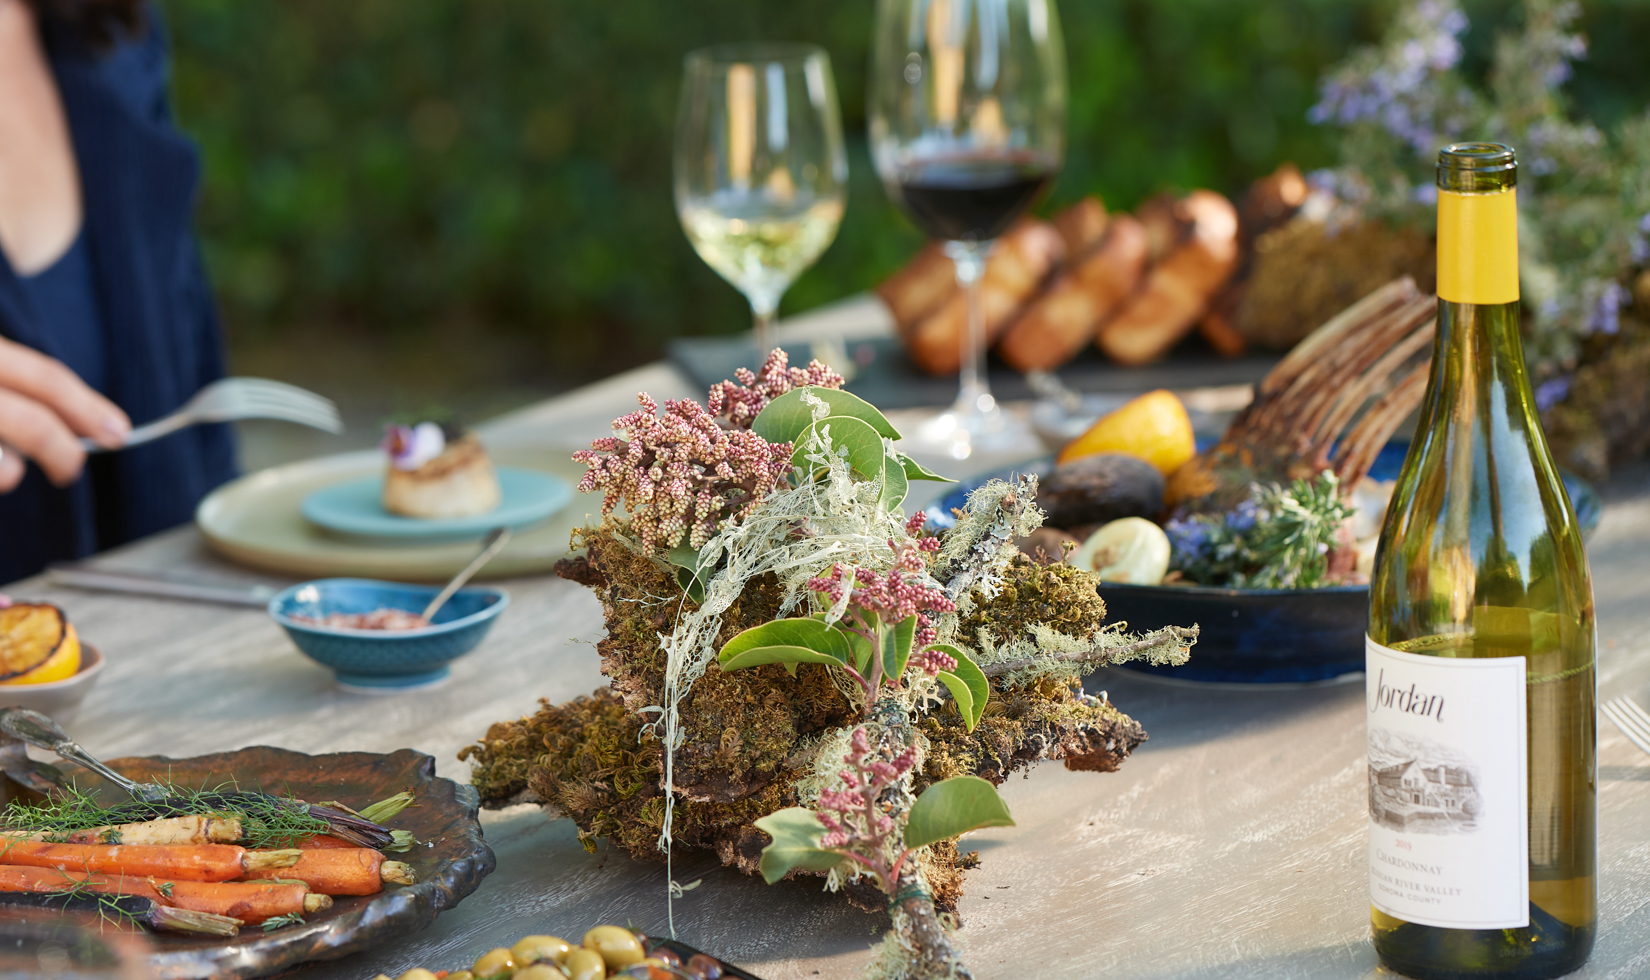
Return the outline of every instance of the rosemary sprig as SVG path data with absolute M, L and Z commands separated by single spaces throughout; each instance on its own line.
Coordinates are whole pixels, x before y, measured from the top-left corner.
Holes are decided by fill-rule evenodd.
M 261 928 L 266 933 L 293 925 L 304 924 L 306 920 L 301 913 L 290 913 L 290 914 L 269 918 L 263 922 Z

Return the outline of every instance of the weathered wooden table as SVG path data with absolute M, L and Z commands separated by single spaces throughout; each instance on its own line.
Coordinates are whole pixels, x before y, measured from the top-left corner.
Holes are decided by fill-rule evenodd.
M 1092 678 L 1152 736 L 1117 775 L 1076 774 L 1048 764 L 1003 787 L 1018 826 L 973 834 L 965 843 L 983 855 L 960 907 L 969 959 L 981 980 L 1029 977 L 1351 978 L 1379 973 L 1367 935 L 1365 769 L 1362 682 L 1294 689 L 1171 685 L 1113 669 Z M 58 602 L 109 658 L 107 673 L 82 709 L 74 733 L 96 755 L 191 755 L 266 743 L 303 751 L 420 749 L 437 757 L 439 773 L 463 780 L 467 768 L 454 755 L 496 721 L 532 712 L 540 697 L 561 701 L 603 685 L 592 645 L 602 631 L 598 601 L 583 587 L 545 576 L 508 582 L 514 603 L 481 649 L 456 663 L 447 687 L 392 697 L 363 697 L 338 691 L 326 670 L 301 656 L 262 611 L 48 588 L 38 579 L 6 586 L 9 594 Z M 591 924 L 615 921 L 662 933 L 665 914 L 664 866 L 581 849 L 571 823 L 521 806 L 483 818 L 500 865 L 479 891 L 428 929 L 392 946 L 299 971 L 308 980 L 396 975 L 414 965 L 455 969 L 483 950 L 533 932 L 575 937 Z M 677 865 L 677 880 L 705 882 L 675 904 L 680 938 L 776 980 L 855 976 L 887 920 L 855 910 L 811 882 L 761 883 L 695 857 Z M 1601 935 L 1585 978 L 1650 977 L 1650 759 L 1600 722 Z M 1639 467 L 1603 487 L 1607 510 L 1590 549 L 1599 612 L 1601 696 L 1630 694 L 1650 704 L 1650 468 Z M 633 404 L 638 388 L 665 397 L 702 396 L 669 367 L 655 364 L 493 422 L 485 436 L 577 449 Z M 215 559 L 189 529 L 179 529 L 99 557 L 108 566 L 175 571 L 205 579 L 278 584 Z M 974 459 L 971 471 L 1002 462 Z

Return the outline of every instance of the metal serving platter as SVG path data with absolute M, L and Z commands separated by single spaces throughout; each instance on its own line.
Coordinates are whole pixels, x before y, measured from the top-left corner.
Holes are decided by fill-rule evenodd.
M 471 893 L 495 867 L 494 853 L 483 841 L 478 817 L 479 799 L 473 787 L 435 776 L 435 758 L 409 749 L 383 754 L 348 752 L 314 756 L 273 747 L 253 747 L 238 751 L 181 759 L 157 756 L 109 760 L 112 769 L 138 781 L 161 780 L 193 788 L 212 788 L 232 784 L 242 790 L 261 790 L 314 802 L 335 801 L 361 807 L 409 788 L 416 802 L 386 823 L 389 828 L 410 830 L 422 844 L 394 857 L 412 865 L 417 884 L 389 887 L 375 896 L 337 897 L 331 908 L 308 916 L 306 922 L 265 933 L 257 927 L 244 927 L 233 940 L 154 933 L 150 938 L 149 967 L 158 980 L 239 979 L 273 976 L 305 962 L 333 959 L 368 949 L 424 928 Z M 127 797 L 93 773 L 75 772 L 76 785 L 113 804 Z

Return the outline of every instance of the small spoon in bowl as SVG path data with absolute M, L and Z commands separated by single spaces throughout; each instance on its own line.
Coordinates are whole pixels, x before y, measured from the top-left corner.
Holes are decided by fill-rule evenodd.
M 484 538 L 481 552 L 452 579 L 446 585 L 422 611 L 422 618 L 428 623 L 433 623 L 434 614 L 477 572 L 495 556 L 510 540 L 512 533 L 508 527 L 501 526 L 494 529 Z

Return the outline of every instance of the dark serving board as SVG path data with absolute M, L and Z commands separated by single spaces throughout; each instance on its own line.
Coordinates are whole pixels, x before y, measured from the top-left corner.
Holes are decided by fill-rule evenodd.
M 1219 357 L 1200 337 L 1192 337 L 1175 348 L 1164 361 L 1138 367 L 1124 367 L 1106 359 L 1092 346 L 1056 372 L 1067 386 L 1079 392 L 1139 393 L 1162 388 L 1178 389 L 1259 382 L 1278 361 L 1277 355 L 1258 355 L 1229 360 Z M 857 365 L 857 373 L 846 389 L 885 410 L 946 406 L 953 402 L 959 389 L 956 375 L 936 377 L 917 370 L 894 338 L 887 337 L 846 342 L 847 352 Z M 738 367 L 752 367 L 757 355 L 748 335 L 729 337 L 680 338 L 669 344 L 670 357 L 690 378 L 705 388 L 731 377 Z M 1035 397 L 1023 376 L 992 356 L 988 360 L 988 377 L 994 394 L 1002 400 L 1023 400 Z M 805 365 L 810 355 L 806 349 L 788 350 L 792 366 Z
M 213 977 L 234 980 L 269 976 L 304 962 L 331 959 L 364 950 L 426 927 L 440 914 L 468 896 L 495 867 L 494 853 L 483 841 L 478 817 L 479 799 L 473 787 L 435 776 L 435 758 L 406 748 L 390 754 L 338 753 L 315 756 L 272 747 L 255 748 L 183 759 L 147 757 L 110 760 L 111 768 L 135 780 L 166 780 L 192 788 L 214 788 L 231 782 L 241 790 L 261 790 L 314 802 L 338 801 L 356 809 L 410 788 L 416 801 L 386 825 L 412 832 L 422 842 L 406 853 L 391 856 L 412 865 L 418 883 L 410 886 L 390 886 L 375 896 L 337 897 L 331 909 L 310 916 L 305 923 L 265 933 L 258 927 L 244 927 L 234 939 L 154 934 L 149 966 L 160 980 Z M 92 773 L 76 772 L 77 785 L 113 803 L 126 797 Z

